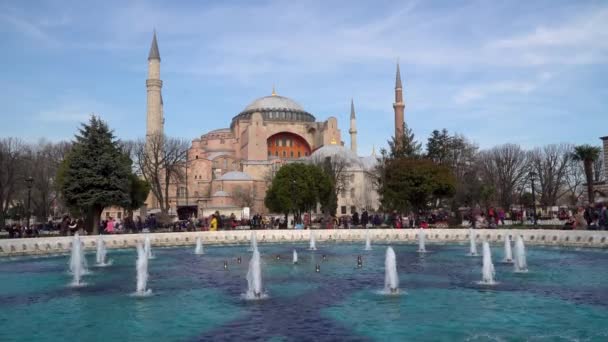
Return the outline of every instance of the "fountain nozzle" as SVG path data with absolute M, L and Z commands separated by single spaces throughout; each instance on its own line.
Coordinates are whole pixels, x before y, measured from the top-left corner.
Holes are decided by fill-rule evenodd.
M 315 268 L 315 270 L 318 274 L 320 271 L 320 266 L 318 263 Z

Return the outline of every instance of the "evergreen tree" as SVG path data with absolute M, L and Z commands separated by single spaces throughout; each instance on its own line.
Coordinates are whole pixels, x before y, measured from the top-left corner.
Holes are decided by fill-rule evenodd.
M 443 129 L 442 131 L 436 130 L 433 131 L 427 141 L 426 150 L 427 148 L 427 158 L 428 158 L 439 164 L 443 164 L 447 163 L 450 156 L 452 142 L 452 138 L 448 133 L 447 129 Z
M 130 189 L 129 193 L 130 201 L 126 207 L 129 212 L 129 216 L 132 216 L 132 212 L 138 209 L 144 205 L 150 191 L 150 184 L 146 180 L 139 177 L 136 174 L 132 173 L 129 176 L 130 185 Z
M 97 234 L 101 212 L 106 207 L 114 205 L 129 207 L 131 202 L 131 159 L 121 151 L 120 147 L 106 123 L 97 117 L 92 115 L 88 124 L 83 124 L 75 138 L 73 147 L 60 168 L 58 179 L 63 197 L 68 207 L 73 211 L 78 211 L 85 216 L 85 224 L 88 231 Z
M 421 156 L 422 146 L 420 143 L 415 140 L 415 136 L 412 130 L 404 123 L 403 126 L 403 135 L 400 137 L 394 137 L 388 141 L 389 149 L 389 153 L 390 158 L 401 158 L 399 157 L 417 158 Z
M 323 207 L 328 206 L 333 190 L 331 179 L 320 167 L 313 165 L 298 163 L 294 163 L 285 165 L 278 171 L 266 193 L 265 204 L 271 211 L 283 213 L 286 215 L 291 212 L 297 215 L 315 208 L 318 202 Z
M 381 197 L 381 202 L 384 208 L 396 211 L 402 213 L 409 209 L 413 209 L 416 211 L 426 209 L 433 200 L 451 196 L 453 194 L 455 186 L 455 180 L 450 169 L 446 166 L 438 165 L 432 161 L 427 159 L 398 158 L 396 159 L 388 160 L 385 166 L 385 176 L 382 185 L 379 189 L 379 193 Z

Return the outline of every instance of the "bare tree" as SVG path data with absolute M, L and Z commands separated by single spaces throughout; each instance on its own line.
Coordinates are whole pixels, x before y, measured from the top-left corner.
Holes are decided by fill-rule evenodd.
M 604 181 L 607 177 L 608 179 L 608 175 L 604 175 L 604 162 L 605 162 L 601 156 L 599 156 L 601 157 L 595 160 L 594 161 L 593 166 L 594 180 L 595 182 L 599 182 Z
M 169 189 L 171 184 L 183 181 L 185 167 L 189 145 L 188 141 L 181 139 L 167 137 L 163 135 L 155 135 L 150 137 L 145 141 L 141 140 L 136 143 L 134 148 L 135 164 L 137 172 L 140 175 L 150 184 L 151 191 L 157 200 L 162 213 L 167 214 L 169 210 Z M 129 148 L 128 144 L 124 144 L 125 148 Z
M 255 199 L 254 196 L 253 189 L 244 188 L 240 186 L 236 186 L 231 192 L 231 196 L 237 204 L 241 207 L 249 207 L 249 208 L 253 207 Z
M 540 187 L 539 192 L 541 205 L 546 206 L 552 206 L 556 205 L 559 198 L 563 193 L 566 183 L 569 164 L 572 158 L 572 146 L 567 144 L 562 144 L 558 145 L 552 144 L 541 148 L 537 148 L 530 152 L 529 157 L 531 170 L 535 171 L 538 177 Z
M 0 139 L 0 226 L 4 226 L 5 218 L 8 210 L 13 205 L 20 190 L 23 190 L 25 183 L 25 178 L 23 174 L 24 162 L 27 151 L 27 146 L 19 139 L 9 137 Z
M 508 210 L 513 202 L 513 195 L 517 186 L 522 184 L 528 171 L 528 162 L 527 153 L 519 145 L 511 144 L 506 144 L 492 148 L 492 149 L 480 152 L 478 160 L 480 164 L 482 178 L 484 183 L 493 185 L 495 191 L 497 203 Z
M 564 189 L 564 195 L 567 196 L 568 202 L 571 205 L 577 205 L 580 199 L 583 195 L 585 191 L 585 175 L 583 165 L 579 162 L 575 160 L 571 159 L 568 164 L 566 170 Z
M 354 161 L 350 160 L 348 157 L 338 154 L 331 156 L 319 156 L 315 155 L 311 157 L 310 162 L 314 165 L 321 167 L 332 179 L 334 183 L 336 196 L 348 190 L 351 176 L 348 170 L 353 164 Z

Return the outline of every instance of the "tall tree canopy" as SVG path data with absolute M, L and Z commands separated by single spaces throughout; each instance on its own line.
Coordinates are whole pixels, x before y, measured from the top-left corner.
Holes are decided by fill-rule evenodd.
M 397 159 L 388 160 L 385 166 L 385 178 L 380 191 L 381 199 L 383 207 L 400 212 L 406 212 L 409 208 L 416 211 L 426 209 L 433 200 L 451 196 L 455 188 L 455 179 L 449 167 L 438 165 L 432 161 L 427 159 L 395 158 Z
M 60 188 L 67 206 L 84 214 L 86 218 L 85 222 L 88 230 L 96 234 L 98 230 L 100 216 L 102 211 L 105 207 L 114 205 L 129 207 L 131 202 L 131 160 L 128 155 L 122 152 L 120 147 L 106 123 L 96 116 L 92 116 L 87 124 L 83 124 L 75 138 L 72 149 L 64 161 L 58 175 Z
M 382 150 L 376 172 L 377 176 L 378 190 L 384 209 L 397 211 L 402 213 L 412 209 L 416 211 L 427 208 L 434 201 L 453 195 L 456 182 L 450 166 L 442 165 L 437 161 L 432 160 L 421 154 L 421 144 L 416 141 L 413 132 L 404 125 L 404 133 L 402 137 L 397 137 L 388 142 L 390 151 Z M 447 145 L 443 147 L 437 146 L 436 152 L 441 149 L 447 151 Z M 444 129 L 445 136 L 449 137 Z
M 265 204 L 271 211 L 287 214 L 291 212 L 297 215 L 301 213 L 315 208 L 318 202 L 323 207 L 328 205 L 334 191 L 332 181 L 328 175 L 319 167 L 315 165 L 298 163 L 286 164 L 278 171 L 266 193 Z

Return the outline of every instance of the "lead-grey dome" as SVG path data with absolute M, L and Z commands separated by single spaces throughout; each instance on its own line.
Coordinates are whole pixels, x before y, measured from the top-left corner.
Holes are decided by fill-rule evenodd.
M 255 100 L 245 107 L 243 111 L 233 118 L 232 122 L 243 119 L 250 119 L 251 115 L 256 112 L 260 113 L 265 121 L 281 121 L 314 122 L 316 117 L 304 110 L 302 106 L 292 99 L 274 94 L 272 95 L 259 98 Z
M 267 96 L 257 99 L 247 106 L 243 111 L 243 112 L 251 110 L 279 109 L 286 109 L 298 111 L 304 111 L 303 107 L 293 100 L 286 97 L 281 96 L 277 95 L 270 95 L 272 96 Z

